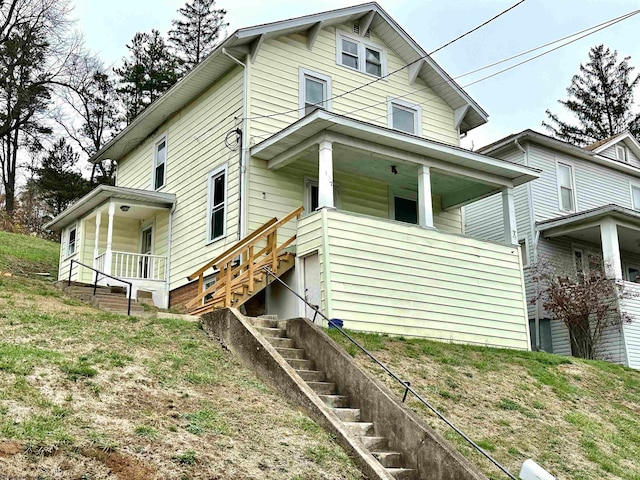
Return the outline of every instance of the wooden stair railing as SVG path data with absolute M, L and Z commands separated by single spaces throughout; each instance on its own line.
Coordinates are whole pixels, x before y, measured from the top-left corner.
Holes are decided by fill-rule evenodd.
M 203 266 L 187 278 L 191 281 L 198 279 L 198 295 L 185 304 L 186 308 L 191 312 L 201 314 L 211 311 L 217 308 L 238 307 L 255 293 L 257 282 L 266 284 L 269 280 L 261 270 L 266 265 L 277 275 L 293 265 L 292 255 L 284 251 L 296 240 L 296 234 L 289 238 L 278 247 L 278 229 L 295 218 L 299 218 L 304 209 L 300 207 L 280 219 L 272 218 L 255 231 L 241 240 L 226 251 Z M 214 275 L 214 283 L 205 289 L 204 284 L 204 273 L 211 267 L 217 267 L 218 272 Z M 240 263 L 234 266 L 234 260 L 240 256 Z M 258 244 L 266 239 L 266 245 L 261 248 Z M 204 301 L 207 296 L 211 297 Z

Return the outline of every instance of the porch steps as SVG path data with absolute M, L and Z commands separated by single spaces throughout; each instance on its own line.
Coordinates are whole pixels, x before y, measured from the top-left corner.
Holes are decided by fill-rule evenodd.
M 389 475 L 398 480 L 415 480 L 419 477 L 414 469 L 403 468 L 402 453 L 388 449 L 388 438 L 376 435 L 375 423 L 363 421 L 361 409 L 351 408 L 349 396 L 341 395 L 334 383 L 328 381 L 325 372 L 317 370 L 312 359 L 308 358 L 307 352 L 303 349 L 297 348 L 293 339 L 287 337 L 286 330 L 276 318 L 256 317 L 245 317 L 266 340 L 273 345 L 282 358 L 293 367 L 300 376 L 324 403 L 328 405 L 350 433 L 379 461 Z
M 118 286 L 100 286 L 96 287 L 96 293 L 94 296 L 94 289 L 93 285 L 76 282 L 72 282 L 70 286 L 65 282 L 61 282 L 60 286 L 65 293 L 79 300 L 90 303 L 102 310 L 108 311 L 114 313 L 126 314 L 128 307 L 128 298 L 126 294 L 126 288 Z M 136 300 L 132 298 L 131 303 L 131 315 L 137 315 L 143 314 L 145 310 Z

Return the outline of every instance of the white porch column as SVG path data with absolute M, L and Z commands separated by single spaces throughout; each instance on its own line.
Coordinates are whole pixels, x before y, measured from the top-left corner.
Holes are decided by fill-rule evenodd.
M 97 266 L 96 260 L 99 254 L 99 233 L 101 221 L 101 211 L 98 211 L 96 215 L 95 222 L 95 231 L 94 244 L 93 265 L 95 269 Z
M 108 218 L 107 241 L 104 266 L 105 273 L 110 274 L 112 273 L 112 248 L 113 226 L 113 222 L 115 211 L 115 203 L 111 202 L 109 203 Z
M 600 229 L 602 245 L 602 249 L 605 272 L 609 278 L 614 278 L 617 280 L 622 280 L 622 270 L 619 243 L 618 237 L 617 224 L 610 218 L 604 218 L 600 224 Z
M 319 143 L 319 166 L 318 189 L 318 209 L 325 207 L 334 208 L 333 170 L 332 159 L 332 142 L 324 140 Z
M 433 217 L 432 196 L 431 192 L 430 171 L 430 167 L 421 164 L 418 171 L 418 222 L 421 227 L 434 228 Z
M 509 243 L 514 245 L 518 245 L 518 240 L 516 220 L 514 197 L 513 188 L 509 187 L 502 188 L 503 215 L 504 237 L 505 243 Z

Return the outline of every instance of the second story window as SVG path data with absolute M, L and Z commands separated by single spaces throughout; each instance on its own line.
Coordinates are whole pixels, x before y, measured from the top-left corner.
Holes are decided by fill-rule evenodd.
M 351 36 L 342 32 L 337 32 L 336 42 L 337 48 L 337 64 L 347 67 L 378 78 L 385 76 L 386 72 L 386 51 L 363 38 Z
M 227 171 L 226 164 L 210 173 L 208 179 L 208 196 L 207 241 L 211 242 L 225 235 L 226 225 L 227 197 L 226 184 Z
M 571 166 L 563 163 L 558 163 L 557 169 L 560 204 L 560 210 L 571 212 L 575 211 L 575 194 L 573 182 L 573 170 Z
M 627 158 L 627 152 L 625 147 L 621 145 L 617 145 L 616 148 L 616 156 L 617 160 L 621 161 L 626 163 L 628 161 Z
M 421 110 L 420 106 L 411 104 L 397 100 L 389 100 L 388 105 L 388 111 L 389 119 L 388 126 L 393 129 L 416 135 L 420 135 L 421 115 Z
M 299 77 L 300 90 L 299 94 L 300 104 L 300 116 L 307 115 L 319 107 L 327 110 L 331 109 L 330 103 L 331 91 L 331 78 L 328 76 L 300 68 Z
M 153 185 L 154 190 L 158 190 L 164 186 L 166 182 L 166 170 L 167 148 L 167 143 L 166 136 L 162 136 L 159 140 L 155 142 L 154 149 L 154 162 Z
M 640 185 L 632 185 L 631 187 L 632 203 L 634 209 L 636 210 L 640 210 Z

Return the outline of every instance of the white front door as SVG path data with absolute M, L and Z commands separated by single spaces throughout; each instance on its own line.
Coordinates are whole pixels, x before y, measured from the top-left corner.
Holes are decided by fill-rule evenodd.
M 307 302 L 320 308 L 321 302 L 320 272 L 319 263 L 319 257 L 317 252 L 303 258 L 304 263 L 304 296 Z M 310 319 L 314 319 L 315 310 L 305 305 L 305 316 Z M 316 316 L 316 321 L 320 321 L 319 320 Z

